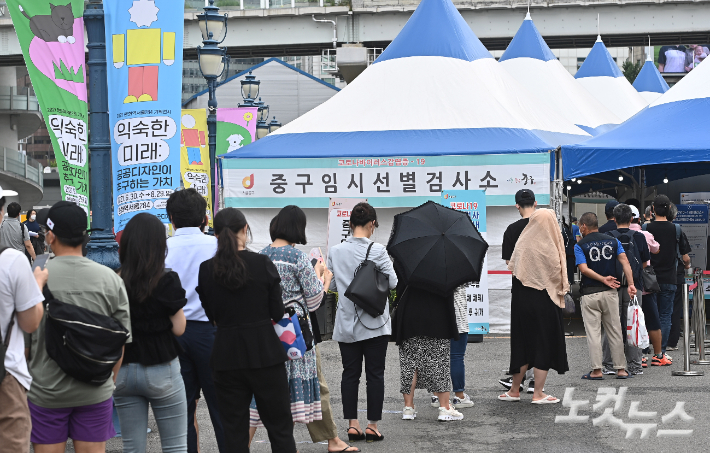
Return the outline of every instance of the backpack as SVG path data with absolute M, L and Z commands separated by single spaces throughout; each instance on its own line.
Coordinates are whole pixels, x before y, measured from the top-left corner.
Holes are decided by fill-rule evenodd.
M 622 233 L 617 230 L 614 230 L 607 233 L 609 235 L 617 239 L 621 243 L 626 255 L 632 271 L 633 283 L 639 290 L 643 290 L 643 283 L 642 276 L 643 266 L 641 262 L 640 252 L 633 239 L 634 231 L 630 229 L 627 233 Z M 616 267 L 619 280 L 623 282 L 625 280 L 625 276 L 622 265 L 617 259 Z
M 104 384 L 110 377 L 114 366 L 121 359 L 124 345 L 130 336 L 129 331 L 116 320 L 75 305 L 65 303 L 55 299 L 46 285 L 44 289 L 46 318 L 45 331 L 45 346 L 48 354 L 66 374 L 80 381 L 97 386 Z

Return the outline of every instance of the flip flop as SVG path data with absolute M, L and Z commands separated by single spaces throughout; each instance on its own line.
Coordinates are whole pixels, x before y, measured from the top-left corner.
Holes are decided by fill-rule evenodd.
M 508 394 L 508 392 L 505 392 L 504 395 L 499 395 L 498 398 L 499 400 L 504 401 L 518 402 L 520 401 L 520 397 L 513 397 Z
M 628 374 L 624 376 L 618 375 L 617 374 L 616 379 L 628 379 L 633 377 L 633 375 L 629 374 Z
M 362 450 L 358 449 L 356 447 L 349 445 L 348 446 L 343 449 L 344 450 L 334 451 L 328 450 L 327 449 L 328 453 L 340 453 L 344 452 L 351 453 L 357 453 L 361 451 Z M 347 450 L 350 448 L 356 448 L 355 450 Z
M 581 379 L 586 380 L 603 380 L 603 376 L 595 377 L 591 376 L 591 372 L 589 372 L 581 377 Z
M 532 404 L 542 405 L 545 404 L 555 404 L 560 402 L 560 400 L 554 396 L 548 395 L 548 396 L 540 400 L 535 401 L 533 399 Z

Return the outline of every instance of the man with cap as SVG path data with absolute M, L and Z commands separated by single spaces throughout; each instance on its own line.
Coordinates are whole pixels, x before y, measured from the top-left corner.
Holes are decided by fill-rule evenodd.
M 509 225 L 504 233 L 502 245 L 502 259 L 508 264 L 512 256 L 516 244 L 522 232 L 528 224 L 530 216 L 535 212 L 537 205 L 534 193 L 529 189 L 520 189 L 515 196 L 516 207 L 522 218 Z M 528 380 L 528 393 L 534 393 L 533 369 L 532 368 L 527 371 L 524 381 Z M 499 379 L 499 383 L 507 389 L 511 389 L 512 385 L 512 375 L 511 377 Z M 521 383 L 521 391 L 525 387 Z
M 680 225 L 673 224 L 668 218 L 670 214 L 671 204 L 670 199 L 664 195 L 658 195 L 654 200 L 652 207 L 656 220 L 643 226 L 652 234 L 660 246 L 660 253 L 651 256 L 651 264 L 654 268 L 661 291 L 656 294 L 662 334 L 662 353 L 653 355 L 652 365 L 668 365 L 673 362 L 665 355 L 671 328 L 673 308 L 677 282 L 677 272 L 680 256 L 684 257 L 682 263 L 686 270 L 691 266 L 690 260 L 687 256 L 690 250 L 689 245 L 682 238 Z
M 611 200 L 606 203 L 605 208 L 605 214 L 607 221 L 604 225 L 600 226 L 598 230 L 599 233 L 607 233 L 616 229 L 617 227 L 614 217 L 614 208 L 620 203 L 615 200 Z
M 36 332 L 30 335 L 26 345 L 30 350 L 29 369 L 33 379 L 28 395 L 32 424 L 31 440 L 36 453 L 64 451 L 68 437 L 72 438 L 77 452 L 105 451 L 105 441 L 115 436 L 112 420 L 112 396 L 118 370 L 122 364 L 120 359 L 113 368 L 113 378 L 98 386 L 79 381 L 66 374 L 48 354 L 45 345 L 45 316 Z M 123 280 L 112 270 L 82 256 L 82 248 L 87 230 L 87 213 L 73 202 L 59 201 L 46 212 L 38 213 L 38 222 L 48 228 L 46 240 L 56 256 L 45 265 L 49 273 L 47 285 L 55 298 L 67 304 L 78 306 L 115 319 L 130 331 L 131 327 L 128 298 Z

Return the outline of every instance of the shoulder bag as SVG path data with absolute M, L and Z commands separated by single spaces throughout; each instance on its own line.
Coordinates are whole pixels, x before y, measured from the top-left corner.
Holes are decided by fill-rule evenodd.
M 309 313 L 306 307 L 300 301 L 296 300 L 291 300 L 285 304 L 287 310 L 291 316 L 297 316 L 298 321 L 299 325 L 306 347 L 306 351 L 310 351 L 314 345 L 314 339 L 313 334 L 310 328 L 309 321 Z M 290 308 L 287 306 L 293 303 L 298 304 L 304 311 L 305 315 L 303 316 L 299 315 L 293 308 Z
M 649 265 L 645 269 L 644 267 L 641 275 L 643 280 L 644 288 L 643 286 L 644 291 L 651 293 L 656 293 L 660 292 L 660 287 L 653 267 Z
M 0 332 L 0 384 L 4 380 L 6 373 L 5 365 L 4 363 L 6 354 L 9 344 L 11 338 L 12 330 L 14 326 L 14 320 L 16 313 L 14 309 L 10 317 L 10 321 L 8 326 L 4 340 Z M 0 254 L 5 251 L 9 247 L 0 247 Z
M 297 317 L 292 314 L 293 308 L 286 309 L 283 318 L 277 323 L 272 321 L 276 333 L 284 348 L 289 360 L 296 360 L 302 358 L 306 351 L 306 346 Z
M 355 271 L 354 277 L 344 294 L 346 297 L 372 317 L 375 318 L 381 316 L 385 311 L 389 289 L 389 280 L 388 276 L 379 270 L 374 262 L 368 259 L 370 251 L 375 242 L 372 242 L 368 247 L 365 259 L 361 263 Z

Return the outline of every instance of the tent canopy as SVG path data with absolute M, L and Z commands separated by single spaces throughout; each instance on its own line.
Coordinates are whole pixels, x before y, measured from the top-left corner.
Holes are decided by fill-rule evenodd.
M 400 33 L 376 62 L 345 88 L 326 102 L 257 142 L 223 156 L 227 158 L 359 157 L 456 155 L 547 152 L 563 143 L 572 143 L 587 139 L 589 135 L 549 107 L 541 105 L 536 97 L 513 79 L 488 52 L 449 0 L 423 0 Z
M 710 169 L 710 142 L 705 134 L 692 128 L 681 128 L 677 125 L 709 124 L 710 118 L 710 86 L 707 82 L 710 77 L 710 63 L 704 62 L 697 67 L 647 108 L 617 128 L 582 144 L 562 146 L 563 172 L 565 180 L 621 170 L 629 172 L 641 167 L 646 168 L 646 185 L 659 184 L 664 178 L 677 179 L 708 173 Z
M 652 103 L 663 94 L 670 89 L 667 83 L 658 70 L 650 56 L 649 59 L 646 60 L 642 68 L 634 81 L 633 86 L 647 102 Z
M 585 88 L 600 102 L 623 121 L 633 116 L 648 105 L 644 98 L 633 88 L 621 71 L 599 36 L 592 49 L 575 76 L 578 82 Z

